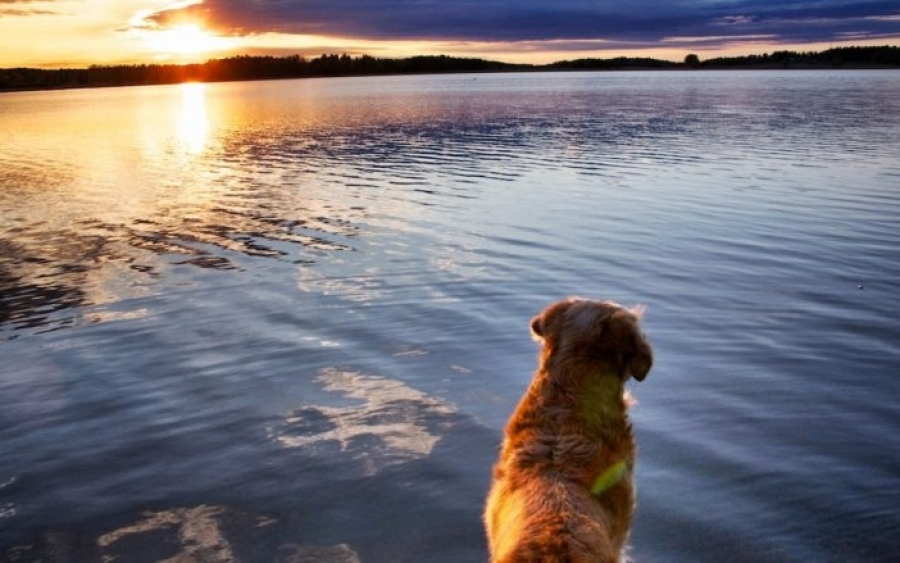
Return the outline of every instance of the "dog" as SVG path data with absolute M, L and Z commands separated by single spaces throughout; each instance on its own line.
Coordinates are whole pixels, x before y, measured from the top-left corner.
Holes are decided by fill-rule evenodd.
M 653 363 L 652 347 L 638 325 L 644 309 L 628 309 L 613 302 L 570 298 L 552 304 L 530 322 L 533 337 L 542 344 L 537 371 L 526 392 L 507 423 L 500 457 L 493 470 L 493 480 L 486 502 L 484 520 L 492 563 L 563 562 L 617 562 L 623 559 L 635 506 L 633 475 L 636 447 L 627 411 L 631 401 L 623 389 L 629 376 L 643 382 Z

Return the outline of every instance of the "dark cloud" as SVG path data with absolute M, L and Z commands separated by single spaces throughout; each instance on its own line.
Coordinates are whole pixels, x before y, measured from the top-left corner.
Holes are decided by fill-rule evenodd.
M 636 0 L 630 1 L 556 0 L 207 0 L 190 6 L 158 12 L 149 19 L 160 26 L 171 25 L 184 20 L 203 20 L 209 28 L 228 33 L 246 35 L 269 32 L 327 35 L 379 40 L 406 39 L 462 41 L 560 41 L 603 40 L 631 45 L 651 46 L 672 38 L 696 38 L 699 46 L 714 40 L 722 43 L 754 36 L 769 36 L 769 42 L 795 43 L 841 41 L 847 38 L 900 38 L 900 4 L 895 0 L 849 1 L 829 0 L 801 1 L 752 0 Z

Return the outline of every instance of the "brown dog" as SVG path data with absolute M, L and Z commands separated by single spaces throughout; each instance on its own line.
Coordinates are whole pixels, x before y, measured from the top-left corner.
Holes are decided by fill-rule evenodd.
M 486 504 L 485 521 L 492 561 L 496 563 L 553 562 L 615 562 L 621 559 L 630 528 L 635 502 L 632 475 L 635 459 L 635 445 L 627 412 L 628 404 L 623 388 L 629 375 L 642 382 L 652 365 L 652 349 L 639 328 L 640 309 L 626 309 L 614 303 L 573 298 L 554 303 L 531 321 L 532 333 L 543 344 L 535 377 L 507 424 L 501 455 L 494 469 L 494 479 Z

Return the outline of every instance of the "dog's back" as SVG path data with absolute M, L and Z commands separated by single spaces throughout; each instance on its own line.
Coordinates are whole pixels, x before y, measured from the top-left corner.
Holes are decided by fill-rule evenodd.
M 570 483 L 553 477 L 536 477 L 518 491 L 504 491 L 493 497 L 493 503 L 499 508 L 493 511 L 493 520 L 488 523 L 491 540 L 492 560 L 497 563 L 539 562 L 546 563 L 596 563 L 600 561 L 616 561 L 615 557 L 604 559 L 597 554 L 614 554 L 618 551 L 610 534 L 608 517 L 584 489 L 573 489 Z M 488 512 L 492 512 L 493 507 L 489 506 Z
M 631 471 L 634 463 L 634 444 L 623 395 L 624 382 L 630 375 L 642 381 L 652 365 L 652 351 L 638 328 L 638 313 L 612 303 L 570 299 L 552 305 L 532 321 L 532 332 L 543 344 L 539 368 L 532 383 L 508 423 L 501 456 L 494 470 L 494 481 L 486 504 L 485 519 L 492 562 L 578 562 L 617 561 L 628 537 L 634 505 Z

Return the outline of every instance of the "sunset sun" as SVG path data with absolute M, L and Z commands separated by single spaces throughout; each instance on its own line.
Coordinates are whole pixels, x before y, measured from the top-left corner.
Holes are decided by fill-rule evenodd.
M 214 39 L 209 34 L 202 30 L 199 26 L 191 24 L 185 24 L 164 32 L 165 36 L 161 38 L 161 50 L 179 54 L 200 54 L 211 49 Z
M 230 48 L 233 42 L 229 39 L 211 34 L 196 24 L 184 24 L 166 29 L 156 30 L 145 35 L 145 41 L 148 49 L 162 55 L 189 56 L 206 54 L 224 50 Z

